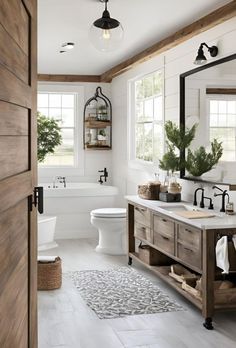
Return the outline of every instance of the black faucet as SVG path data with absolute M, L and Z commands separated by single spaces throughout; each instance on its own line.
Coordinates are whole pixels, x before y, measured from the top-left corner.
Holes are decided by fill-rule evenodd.
M 200 204 L 200 208 L 204 208 L 205 207 L 204 203 L 204 199 L 210 200 L 209 201 L 209 205 L 208 209 L 214 209 L 213 203 L 212 202 L 212 198 L 204 196 L 204 190 L 203 188 L 199 188 L 195 190 L 194 195 L 194 200 L 193 205 L 197 205 L 197 193 L 200 189 L 202 192 Z
M 194 193 L 194 200 L 193 205 L 197 206 L 197 193 L 200 189 L 202 192 L 202 193 L 200 205 L 201 208 L 204 208 L 204 189 L 202 188 L 197 188 Z
M 100 177 L 98 181 L 100 184 L 103 184 L 103 182 L 102 178 L 104 178 L 105 182 L 108 180 L 106 180 L 108 176 L 108 172 L 106 168 L 102 169 L 104 170 L 100 170 L 97 172 L 102 173 L 104 174 L 100 175 Z
M 217 189 L 223 193 L 215 194 L 217 193 L 214 193 L 214 197 L 221 196 L 222 196 L 222 206 L 220 210 L 220 212 L 225 212 L 225 197 L 228 196 L 228 200 L 229 200 L 229 196 L 227 192 L 227 190 L 223 190 L 220 188 L 214 185 L 212 188 L 213 189 Z
M 53 188 L 57 188 L 59 186 L 56 186 L 56 182 L 63 183 L 65 189 L 66 187 L 66 177 L 62 176 L 56 176 L 53 181 Z
M 212 209 L 210 210 L 214 209 L 214 204 L 213 206 L 212 198 L 204 196 L 203 197 L 203 201 L 205 199 L 209 200 L 209 204 L 208 209 Z

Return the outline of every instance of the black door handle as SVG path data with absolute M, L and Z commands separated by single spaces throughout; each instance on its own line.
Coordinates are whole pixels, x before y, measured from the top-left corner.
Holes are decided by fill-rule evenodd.
M 34 192 L 34 200 L 33 204 L 38 207 L 38 211 L 41 215 L 42 214 L 44 210 L 43 197 L 43 187 L 41 186 L 39 187 L 35 187 Z

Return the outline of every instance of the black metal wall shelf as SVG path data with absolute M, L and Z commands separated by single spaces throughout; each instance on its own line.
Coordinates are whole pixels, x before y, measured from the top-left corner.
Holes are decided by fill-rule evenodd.
M 89 99 L 85 104 L 84 109 L 84 149 L 95 150 L 110 150 L 112 147 L 112 106 L 110 100 L 102 93 L 102 89 L 99 85 L 96 89 L 95 95 Z

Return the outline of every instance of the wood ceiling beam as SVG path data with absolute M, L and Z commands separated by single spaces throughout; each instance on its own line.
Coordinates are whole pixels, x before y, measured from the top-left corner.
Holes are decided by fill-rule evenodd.
M 222 23 L 236 16 L 236 0 L 233 1 L 203 17 L 166 38 L 126 60 L 105 72 L 101 75 L 64 75 L 42 74 L 38 74 L 38 81 L 51 82 L 111 82 L 113 78 L 150 59 L 186 41 L 199 34 L 212 28 L 217 25 Z
M 221 94 L 226 95 L 236 95 L 236 88 L 206 88 L 206 94 L 212 94 L 223 95 Z
M 51 82 L 101 82 L 101 77 L 98 75 L 66 75 L 42 74 L 38 74 L 38 81 Z
M 189 25 L 181 29 L 175 33 L 137 54 L 128 59 L 112 68 L 101 75 L 101 82 L 110 82 L 115 77 L 146 61 L 163 52 L 168 50 L 201 33 L 211 28 L 228 20 L 236 15 L 236 0 L 234 0 L 226 5 L 214 11 Z

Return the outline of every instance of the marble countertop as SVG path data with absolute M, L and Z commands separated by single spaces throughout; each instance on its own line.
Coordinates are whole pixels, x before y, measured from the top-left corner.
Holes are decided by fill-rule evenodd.
M 216 216 L 206 218 L 199 218 L 195 219 L 185 218 L 178 215 L 173 211 L 162 209 L 166 207 L 171 208 L 171 206 L 176 207 L 177 205 L 181 206 L 185 205 L 191 207 L 192 203 L 183 201 L 179 202 L 168 203 L 160 201 L 154 200 L 146 200 L 141 198 L 136 195 L 131 196 L 127 196 L 125 197 L 128 202 L 138 204 L 167 216 L 181 222 L 188 224 L 197 228 L 204 229 L 213 229 L 232 228 L 236 228 L 236 215 L 228 215 L 215 210 L 203 209 L 196 207 L 195 208 L 200 211 L 204 211 L 208 213 L 211 213 Z

